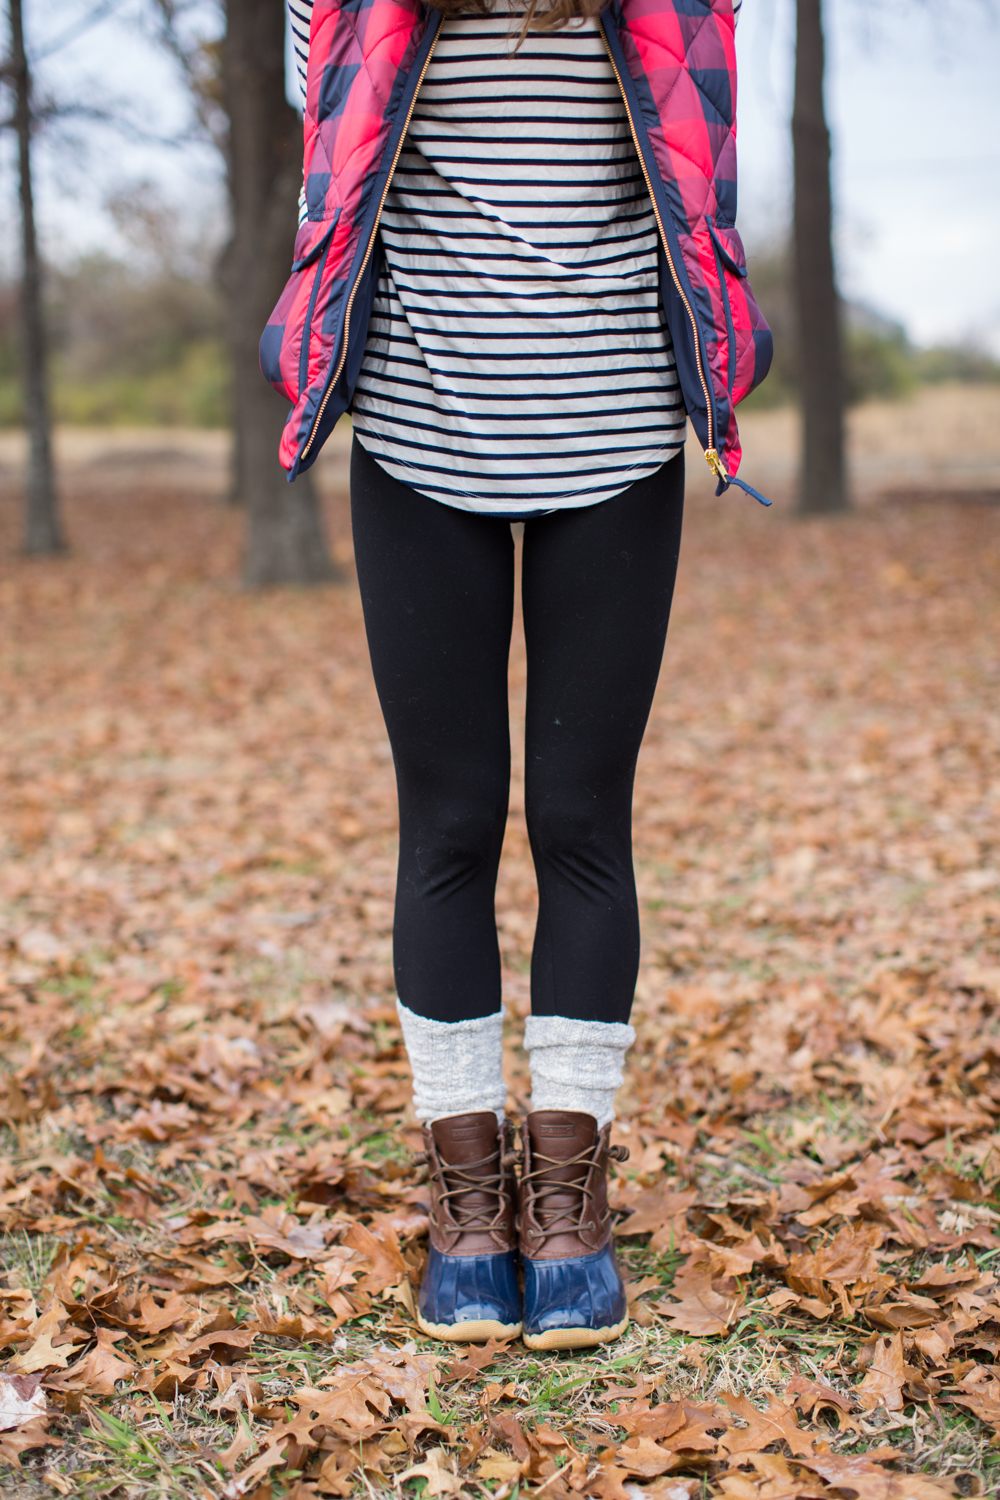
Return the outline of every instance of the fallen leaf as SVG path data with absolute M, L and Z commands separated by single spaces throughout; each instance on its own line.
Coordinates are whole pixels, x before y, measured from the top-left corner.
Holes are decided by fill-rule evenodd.
M 126 1334 L 99 1327 L 96 1331 L 96 1346 L 75 1363 L 57 1376 L 49 1378 L 46 1383 L 48 1389 L 63 1392 L 75 1391 L 97 1396 L 111 1396 L 115 1394 L 116 1382 L 130 1378 L 136 1369 L 135 1363 L 115 1349 L 115 1344 L 124 1338 Z
M 373 1296 L 379 1295 L 387 1289 L 398 1286 L 407 1276 L 406 1264 L 394 1233 L 386 1225 L 374 1231 L 359 1223 L 353 1223 L 342 1241 L 345 1245 L 360 1252 L 367 1259 L 368 1267 L 358 1282 L 358 1290 Z
M 505 1353 L 510 1346 L 509 1341 L 501 1343 L 492 1337 L 480 1346 L 470 1345 L 465 1348 L 457 1359 L 450 1361 L 445 1370 L 443 1379 L 448 1382 L 470 1378 L 474 1378 L 495 1363 L 498 1354 Z
M 414 1466 L 397 1476 L 397 1483 L 401 1484 L 409 1480 L 421 1477 L 426 1481 L 425 1494 L 433 1496 L 455 1494 L 459 1493 L 463 1488 L 463 1481 L 453 1469 L 447 1465 L 447 1455 L 443 1447 L 432 1448 L 423 1463 Z
M 827 1452 L 799 1460 L 805 1467 L 818 1475 L 837 1490 L 848 1493 L 855 1500 L 947 1500 L 955 1495 L 954 1487 L 946 1480 L 936 1480 L 917 1474 L 892 1472 L 869 1457 L 848 1457 Z
M 672 1301 L 657 1304 L 666 1321 L 677 1330 L 701 1336 L 724 1335 L 736 1320 L 745 1300 L 744 1295 L 738 1291 L 719 1292 L 714 1287 L 710 1270 L 703 1263 L 696 1266 L 686 1266 L 676 1277 L 670 1294 Z
M 662 1474 L 674 1467 L 675 1461 L 673 1453 L 657 1445 L 650 1437 L 641 1436 L 628 1442 L 617 1449 L 617 1461 L 629 1474 L 644 1478 L 651 1478 Z
M 877 1340 L 873 1357 L 865 1377 L 855 1391 L 858 1400 L 863 1409 L 870 1411 L 882 1406 L 889 1412 L 903 1411 L 903 1387 L 906 1382 L 906 1372 L 903 1348 L 902 1333 L 897 1333 L 890 1338 L 881 1338 Z
M 283 1212 L 280 1208 L 269 1206 L 264 1209 L 261 1217 L 251 1216 L 245 1220 L 246 1232 L 256 1246 L 264 1252 L 278 1250 L 295 1259 L 322 1259 L 326 1253 L 326 1240 L 321 1211 L 314 1215 L 307 1225 L 302 1225 L 295 1215 Z
M 775 1442 L 784 1441 L 793 1455 L 809 1454 L 813 1451 L 814 1439 L 800 1428 L 794 1409 L 777 1400 L 773 1395 L 769 1396 L 767 1412 L 761 1412 L 744 1396 L 722 1393 L 721 1399 L 732 1412 L 747 1423 L 746 1429 L 727 1428 L 719 1440 L 720 1450 L 730 1455 L 757 1453 Z
M 39 1375 L 14 1375 L 0 1372 L 0 1430 L 7 1430 L 21 1426 L 45 1414 L 47 1409 L 46 1399 Z
M 69 1365 L 73 1342 L 72 1335 L 67 1333 L 68 1314 L 61 1303 L 53 1302 L 43 1313 L 31 1330 L 31 1340 L 27 1347 L 19 1350 L 8 1366 L 9 1373 L 24 1375 L 47 1369 L 64 1369 Z M 59 1338 L 58 1347 L 53 1341 Z

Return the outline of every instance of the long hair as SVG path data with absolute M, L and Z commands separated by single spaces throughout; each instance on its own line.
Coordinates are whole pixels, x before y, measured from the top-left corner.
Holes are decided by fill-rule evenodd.
M 518 48 L 530 31 L 541 32 L 559 29 L 576 19 L 597 18 L 608 0 L 526 0 L 524 13 L 516 30 Z M 447 18 L 459 15 L 490 15 L 503 12 L 508 8 L 503 0 L 496 4 L 493 0 L 430 0 L 431 5 Z M 510 8 L 513 16 L 515 0 L 511 0 Z

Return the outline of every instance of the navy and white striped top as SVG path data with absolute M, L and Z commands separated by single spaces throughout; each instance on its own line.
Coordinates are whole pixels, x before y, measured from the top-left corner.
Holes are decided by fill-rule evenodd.
M 686 417 L 659 297 L 656 223 L 618 87 L 596 21 L 580 21 L 553 32 L 531 33 L 515 52 L 516 19 L 505 11 L 494 16 L 446 18 L 417 100 L 380 223 L 384 259 L 352 412 L 357 437 L 387 471 L 421 493 L 468 511 L 513 515 L 591 504 L 619 493 L 673 456 L 684 442 Z M 300 70 L 304 75 L 312 0 L 289 0 Z

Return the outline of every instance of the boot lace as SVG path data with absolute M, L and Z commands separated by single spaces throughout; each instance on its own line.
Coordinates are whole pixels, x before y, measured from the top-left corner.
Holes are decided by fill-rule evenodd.
M 505 1193 L 505 1173 L 518 1161 L 514 1151 L 504 1151 L 498 1158 L 495 1151 L 478 1161 L 457 1166 L 438 1160 L 443 1187 L 438 1199 L 439 1205 L 457 1230 L 491 1232 L 503 1230 L 507 1208 Z M 492 1209 L 488 1202 L 477 1206 L 461 1202 L 462 1198 L 471 1193 L 487 1195 L 496 1202 Z M 426 1152 L 419 1152 L 413 1158 L 414 1165 L 434 1170 L 434 1164 Z M 476 1175 L 494 1161 L 498 1161 L 497 1171 Z
M 528 1231 L 532 1239 L 543 1241 L 560 1232 L 578 1233 L 597 1230 L 594 1189 L 589 1186 L 590 1170 L 600 1143 L 596 1142 L 593 1146 L 583 1149 L 572 1158 L 560 1159 L 548 1157 L 536 1150 L 532 1154 L 533 1162 L 541 1163 L 522 1175 L 521 1185 L 529 1207 L 528 1216 L 532 1226 Z M 579 1166 L 583 1170 L 578 1180 L 553 1181 L 546 1176 L 553 1167 L 562 1171 Z M 576 1203 L 548 1206 L 546 1201 L 551 1193 L 578 1195 Z M 608 1150 L 608 1158 L 617 1162 L 627 1161 L 629 1153 L 627 1148 L 613 1144 Z

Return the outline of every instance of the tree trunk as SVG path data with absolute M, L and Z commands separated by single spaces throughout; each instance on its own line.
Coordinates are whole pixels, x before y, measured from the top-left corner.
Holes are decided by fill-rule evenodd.
M 278 461 L 278 446 L 287 406 L 265 381 L 259 367 L 258 338 L 285 283 L 291 263 L 301 171 L 301 122 L 285 96 L 285 12 L 280 0 L 227 0 L 222 69 L 225 104 L 230 124 L 228 173 L 233 230 L 222 264 L 233 378 L 235 460 L 234 464 L 235 498 L 246 507 L 248 530 L 243 575 L 248 586 L 325 583 L 340 576 L 326 544 L 319 502 L 310 472 L 289 486 Z
M 800 513 L 832 513 L 848 509 L 844 445 L 844 375 L 839 303 L 833 259 L 830 172 L 830 138 L 824 110 L 824 44 L 821 0 L 796 0 L 797 18 L 795 89 L 792 128 L 794 163 L 794 237 L 798 335 L 798 358 L 803 420 L 803 447 L 799 509 Z
M 31 80 L 24 44 L 22 0 L 10 0 L 11 73 L 15 94 L 14 125 L 18 144 L 19 186 L 22 237 L 21 330 L 21 356 L 24 417 L 29 439 L 29 456 L 23 543 L 26 554 L 49 555 L 64 551 L 53 469 L 40 267 L 34 213 L 31 162 Z

